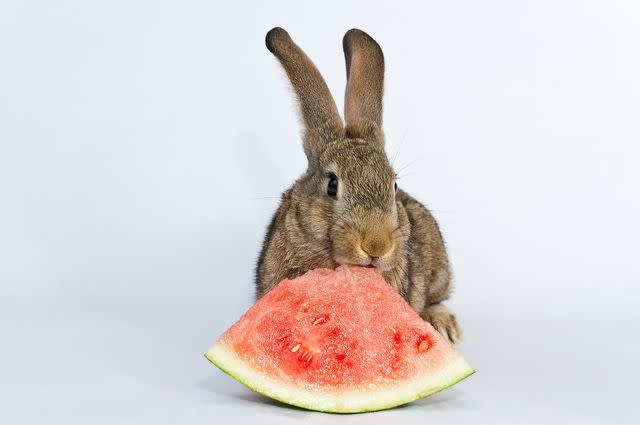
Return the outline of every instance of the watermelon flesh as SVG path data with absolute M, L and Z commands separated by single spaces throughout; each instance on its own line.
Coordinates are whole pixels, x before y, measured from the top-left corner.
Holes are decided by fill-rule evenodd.
M 289 404 L 313 410 L 346 413 L 386 409 L 431 395 L 456 383 L 474 372 L 452 345 L 445 341 L 433 327 L 421 318 L 374 268 L 341 265 L 337 270 L 315 269 L 297 278 L 284 280 L 258 301 L 234 324 L 229 328 L 204 355 L 222 370 L 255 391 Z

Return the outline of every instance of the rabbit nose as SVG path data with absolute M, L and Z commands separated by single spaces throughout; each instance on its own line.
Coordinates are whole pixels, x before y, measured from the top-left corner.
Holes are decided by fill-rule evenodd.
M 365 238 L 361 245 L 362 250 L 372 258 L 378 258 L 383 256 L 391 250 L 392 244 L 390 239 L 382 237 L 368 237 L 370 238 Z

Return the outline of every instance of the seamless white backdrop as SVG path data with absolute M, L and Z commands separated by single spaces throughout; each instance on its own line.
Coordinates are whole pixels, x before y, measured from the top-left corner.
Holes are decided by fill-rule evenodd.
M 468 340 L 460 348 L 480 373 L 447 392 L 410 407 L 380 414 L 388 419 L 470 423 L 528 422 L 633 423 L 640 421 L 628 376 L 637 375 L 640 270 L 636 258 L 639 249 L 640 71 L 640 5 L 633 1 L 443 2 L 307 2 L 26 1 L 0 3 L 0 321 L 5 337 L 1 385 L 3 423 L 214 423 L 224 416 L 229 423 L 247 421 L 278 422 L 290 419 L 365 421 L 377 416 L 328 417 L 282 407 L 257 397 L 207 365 L 200 355 L 253 301 L 253 269 L 265 228 L 282 192 L 305 168 L 294 99 L 282 70 L 263 44 L 270 27 L 283 26 L 317 64 L 341 108 L 345 81 L 341 36 L 351 27 L 363 28 L 381 43 L 386 59 L 385 125 L 388 151 L 401 178 L 398 185 L 426 203 L 441 224 L 452 258 L 457 290 L 449 303 L 459 315 Z

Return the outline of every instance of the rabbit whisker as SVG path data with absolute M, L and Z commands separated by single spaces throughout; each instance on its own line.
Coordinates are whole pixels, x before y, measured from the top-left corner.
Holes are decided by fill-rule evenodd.
M 257 197 L 247 198 L 250 200 L 256 200 L 273 199 L 281 199 L 281 196 L 267 196 L 263 197 Z
M 406 138 L 409 128 L 409 126 L 408 125 L 405 129 L 405 130 L 398 146 L 397 147 L 393 157 L 391 161 L 392 168 L 393 166 L 397 157 L 399 153 L 401 148 L 406 140 L 407 136 Z

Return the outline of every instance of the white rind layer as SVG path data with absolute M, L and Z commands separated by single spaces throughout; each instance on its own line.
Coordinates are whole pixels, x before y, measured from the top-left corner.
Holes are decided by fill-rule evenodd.
M 316 391 L 310 391 L 303 387 L 283 383 L 259 373 L 230 350 L 221 344 L 217 343 L 209 349 L 205 355 L 208 359 L 223 371 L 253 390 L 267 396 L 285 403 L 313 410 L 340 413 L 352 413 L 381 410 L 390 408 L 432 395 L 456 383 L 475 372 L 460 355 L 456 353 L 456 357 L 444 367 L 434 373 L 418 375 L 410 380 L 402 382 L 382 388 L 367 390 L 349 391 L 337 393 L 324 393 Z

